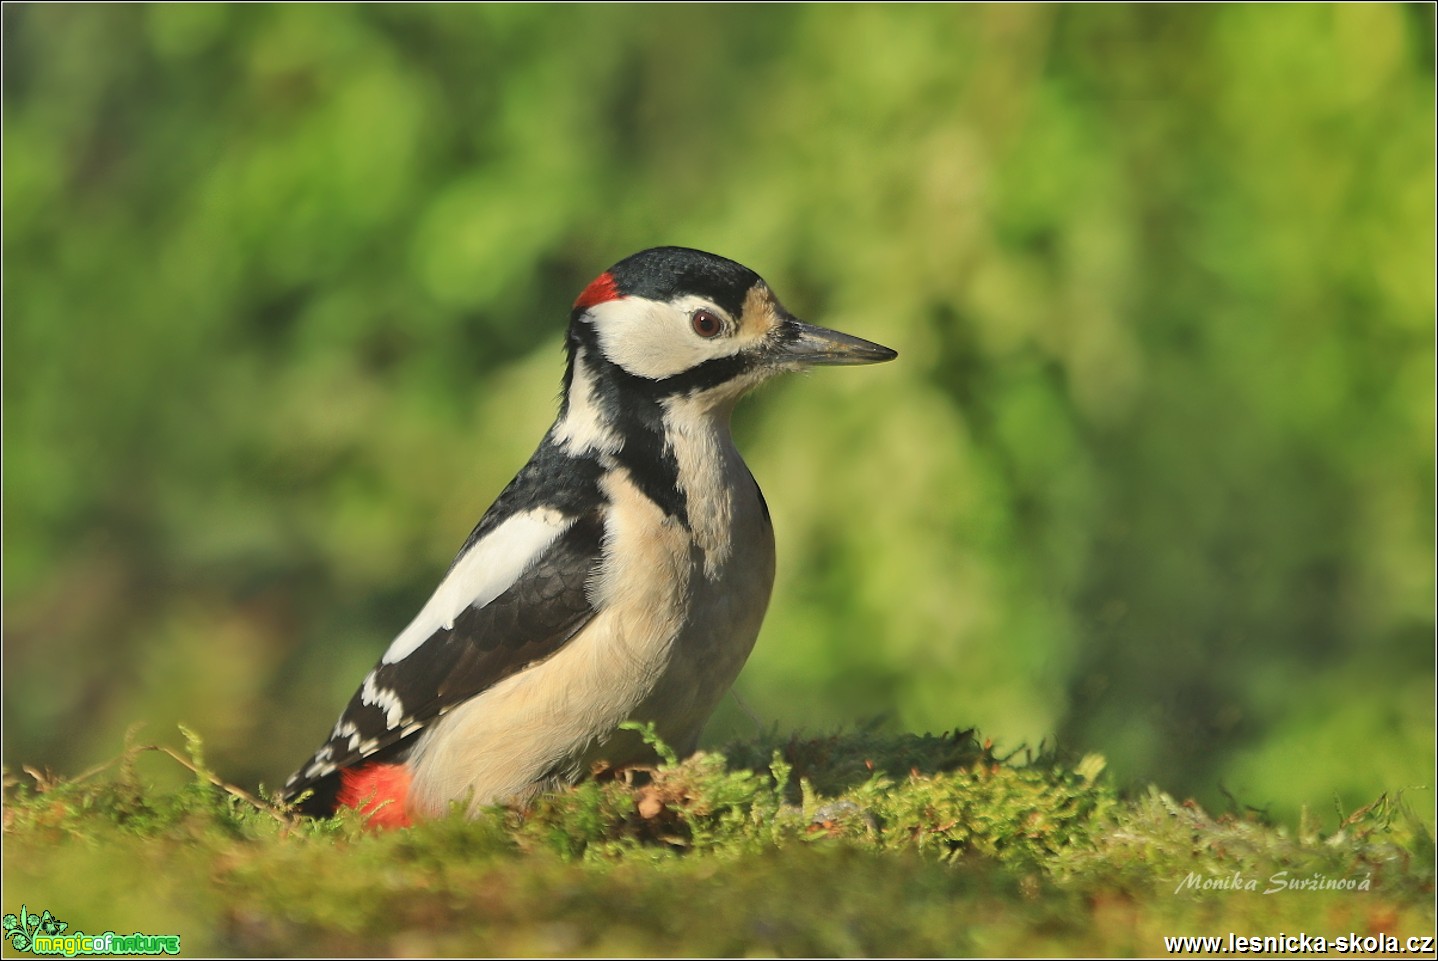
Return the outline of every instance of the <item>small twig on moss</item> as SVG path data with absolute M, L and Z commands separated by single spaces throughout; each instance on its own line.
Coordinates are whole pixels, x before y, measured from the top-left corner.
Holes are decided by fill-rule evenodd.
M 283 824 L 291 824 L 291 819 L 271 805 L 239 787 L 229 784 L 210 772 L 197 765 L 173 749 L 163 745 L 147 745 L 136 750 L 158 751 L 171 757 L 181 765 L 214 786 L 264 812 Z
M 119 764 L 129 766 L 140 753 L 150 752 L 165 754 L 205 782 L 219 788 L 232 796 L 269 815 L 284 825 L 292 824 L 292 819 L 275 806 L 235 785 L 228 783 L 207 769 L 202 764 L 170 747 L 156 744 L 136 745 L 130 742 L 138 726 L 131 728 L 126 737 L 126 746 L 120 755 L 95 765 L 72 778 L 62 779 L 48 772 L 43 772 L 27 765 L 21 769 L 34 780 L 39 793 L 47 793 L 63 783 L 81 783 Z M 198 738 L 190 731 L 182 727 L 192 753 L 198 753 Z

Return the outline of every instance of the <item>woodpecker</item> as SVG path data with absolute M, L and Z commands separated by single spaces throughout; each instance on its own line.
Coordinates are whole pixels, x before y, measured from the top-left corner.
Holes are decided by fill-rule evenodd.
M 652 753 L 625 721 L 653 722 L 655 733 L 682 755 L 693 751 L 705 723 L 740 671 L 754 643 L 769 601 L 774 573 L 774 539 L 767 504 L 731 438 L 730 415 L 739 397 L 775 374 L 821 365 L 859 365 L 891 360 L 897 352 L 872 342 L 802 322 L 786 311 L 758 274 L 731 260 L 689 248 L 660 247 L 633 254 L 601 274 L 582 291 L 571 309 L 560 412 L 533 455 L 472 530 L 433 595 L 367 674 L 322 747 L 287 782 L 282 796 L 307 814 L 326 817 L 344 805 L 370 814 L 371 826 L 399 826 L 447 812 L 455 801 L 472 811 L 490 803 L 522 803 L 603 767 L 615 768 L 652 759 Z

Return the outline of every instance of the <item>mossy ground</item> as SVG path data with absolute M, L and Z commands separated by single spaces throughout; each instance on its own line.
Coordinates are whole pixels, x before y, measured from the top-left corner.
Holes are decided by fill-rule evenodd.
M 69 781 L 7 775 L 4 821 L 4 913 L 50 911 L 73 931 L 180 934 L 183 955 L 1163 955 L 1165 935 L 1428 935 L 1434 931 L 1434 845 L 1430 827 L 1399 798 L 1384 797 L 1363 809 L 1276 827 L 1251 810 L 1216 816 L 1150 788 L 1124 797 L 1103 779 L 1098 757 L 1068 763 L 1050 754 L 998 759 L 970 733 L 923 737 L 859 733 L 758 739 L 625 778 L 591 782 L 544 798 L 524 812 L 497 808 L 474 820 L 457 815 L 398 831 L 372 832 L 354 815 L 324 822 L 293 821 L 218 786 L 191 738 L 192 784 L 172 792 L 148 786 L 140 762 L 149 752 L 134 748 L 103 772 Z M 1359 884 L 1362 890 L 1295 890 L 1298 882 Z

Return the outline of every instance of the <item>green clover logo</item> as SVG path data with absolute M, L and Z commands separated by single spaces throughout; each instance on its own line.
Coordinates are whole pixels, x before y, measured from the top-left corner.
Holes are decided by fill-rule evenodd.
M 0 927 L 3 927 L 3 939 L 10 941 L 14 949 L 20 951 L 28 951 L 32 949 L 36 935 L 57 936 L 63 933 L 68 927 L 68 923 L 57 919 L 48 909 L 39 915 L 29 913 L 27 907 L 22 904 L 19 914 L 5 914 L 0 920 Z

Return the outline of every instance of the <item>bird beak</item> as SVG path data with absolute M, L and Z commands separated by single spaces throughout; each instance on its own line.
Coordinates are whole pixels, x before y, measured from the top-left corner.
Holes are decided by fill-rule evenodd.
M 897 352 L 881 345 L 840 332 L 805 323 L 793 318 L 786 318 L 780 327 L 782 339 L 775 351 L 775 360 L 781 365 L 798 367 L 821 366 L 859 365 L 889 361 L 897 357 Z

